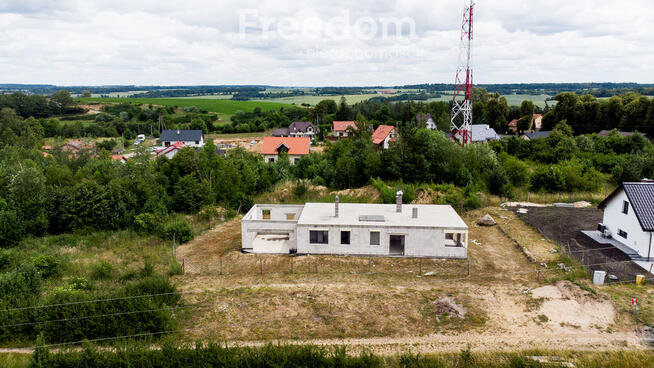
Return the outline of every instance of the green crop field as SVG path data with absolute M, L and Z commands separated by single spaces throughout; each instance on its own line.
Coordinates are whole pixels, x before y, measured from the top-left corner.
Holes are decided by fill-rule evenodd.
M 77 99 L 81 102 L 86 103 L 100 102 L 101 103 L 132 103 L 148 105 L 149 104 L 163 106 L 176 106 L 180 107 L 195 106 L 200 109 L 217 113 L 221 119 L 227 120 L 238 111 L 251 111 L 255 108 L 258 107 L 265 111 L 270 110 L 276 110 L 289 104 L 276 102 L 258 101 L 238 101 L 217 99 L 191 98 L 95 98 L 83 98 Z
M 533 101 L 535 105 L 544 108 L 546 99 L 552 96 L 542 94 L 540 95 L 513 94 L 511 95 L 501 95 L 506 98 L 509 106 L 520 106 L 523 100 L 528 100 Z M 432 98 L 428 100 L 429 102 L 434 101 L 439 101 L 448 102 L 452 99 L 452 95 L 444 95 L 439 98 Z M 548 101 L 549 106 L 554 106 L 556 103 L 556 101 Z
M 315 105 L 323 100 L 331 99 L 339 103 L 342 96 L 340 95 L 330 96 L 324 95 L 306 95 L 302 96 L 298 96 L 278 98 L 273 98 L 258 100 L 261 101 L 266 101 L 289 104 L 295 104 L 299 105 L 304 103 L 311 105 Z M 372 93 L 370 94 L 342 95 L 346 98 L 347 103 L 351 105 L 363 101 L 365 101 L 373 97 L 381 96 L 377 94 Z

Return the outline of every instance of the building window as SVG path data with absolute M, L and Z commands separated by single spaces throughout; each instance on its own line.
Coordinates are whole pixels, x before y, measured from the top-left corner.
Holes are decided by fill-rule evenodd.
M 265 220 L 270 220 L 271 218 L 271 210 L 267 209 L 263 209 L 262 212 L 262 219 Z
M 295 214 L 293 213 L 287 213 L 286 216 L 286 220 L 294 220 L 295 218 Z
M 310 230 L 310 234 L 309 235 L 310 239 L 309 240 L 311 244 L 328 244 L 328 231 L 324 230 Z
M 269 158 L 268 161 L 270 163 L 274 163 L 275 159 L 273 158 Z
M 620 229 L 618 229 L 618 235 L 623 238 L 626 239 L 627 239 L 628 234 L 624 231 Z
M 199 145 L 199 141 L 195 141 L 196 146 L 198 143 Z
M 371 231 L 370 234 L 370 245 L 380 245 L 380 232 L 376 231 Z
M 627 201 L 623 201 L 623 206 L 622 213 L 624 214 L 628 214 L 629 206 L 629 202 Z
M 349 245 L 350 243 L 350 231 L 341 231 L 340 236 L 341 234 L 341 244 L 344 245 Z

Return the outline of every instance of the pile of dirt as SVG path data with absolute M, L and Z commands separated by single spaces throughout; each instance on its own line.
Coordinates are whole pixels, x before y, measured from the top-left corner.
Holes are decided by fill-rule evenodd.
M 614 324 L 616 315 L 616 308 L 612 301 L 606 297 L 602 296 L 583 290 L 575 284 L 565 280 L 560 281 L 553 285 L 548 285 L 537 288 L 532 291 L 532 297 L 536 299 L 541 299 L 542 303 L 538 312 L 539 315 L 547 317 L 546 324 L 555 328 L 570 326 L 577 328 L 587 329 L 592 328 L 607 328 Z
M 450 317 L 461 318 L 465 317 L 465 310 L 462 306 L 458 305 L 453 297 L 447 296 L 434 301 L 432 303 L 434 307 L 434 311 L 438 319 L 441 315 L 446 314 Z

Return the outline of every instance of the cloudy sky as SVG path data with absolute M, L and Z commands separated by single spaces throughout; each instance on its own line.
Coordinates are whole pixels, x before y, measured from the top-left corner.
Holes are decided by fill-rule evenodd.
M 48 83 L 62 85 L 134 84 L 139 85 L 252 84 L 294 86 L 397 85 L 419 83 L 452 83 L 459 58 L 459 38 L 464 0 L 362 0 L 356 1 L 220 0 L 0 0 L 0 83 Z M 550 82 L 654 82 L 654 3 L 650 0 L 559 0 L 537 1 L 513 0 L 477 0 L 475 11 L 475 39 L 473 45 L 473 66 L 477 83 Z

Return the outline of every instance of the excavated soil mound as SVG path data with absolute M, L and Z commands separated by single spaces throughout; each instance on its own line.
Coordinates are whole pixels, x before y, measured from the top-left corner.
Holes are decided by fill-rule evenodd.
M 463 318 L 465 315 L 465 311 L 463 307 L 457 304 L 453 297 L 443 297 L 433 302 L 434 310 L 435 314 L 438 316 L 445 314 L 452 317 Z

